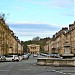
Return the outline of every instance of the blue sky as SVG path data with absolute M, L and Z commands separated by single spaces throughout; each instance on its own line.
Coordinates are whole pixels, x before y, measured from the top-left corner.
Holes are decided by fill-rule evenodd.
M 6 14 L 6 22 L 9 26 L 11 30 L 12 29 L 14 31 L 15 35 L 19 37 L 20 40 L 30 40 L 34 37 L 38 36 L 43 38 L 46 37 L 50 37 L 58 31 L 63 27 L 67 27 L 66 26 L 68 27 L 69 24 L 74 22 L 74 0 L 1 0 L 0 3 L 0 12 L 2 12 Z

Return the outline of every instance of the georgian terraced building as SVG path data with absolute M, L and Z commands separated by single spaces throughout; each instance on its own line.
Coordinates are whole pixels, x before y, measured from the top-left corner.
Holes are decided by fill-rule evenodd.
M 47 44 L 44 46 L 44 51 L 45 53 L 49 53 L 50 48 L 49 50 L 50 46 L 50 44 L 51 40 L 49 40 L 45 43 Z
M 44 50 L 47 50 L 49 54 L 50 53 L 57 53 L 61 55 L 64 54 L 64 47 L 66 44 L 67 42 L 70 47 L 70 49 L 71 53 L 75 54 L 75 21 L 74 23 L 69 25 L 69 28 L 65 27 L 63 28 L 55 34 L 53 36 L 51 39 L 52 40 L 46 41 L 49 43 L 46 43 L 45 47 L 44 45 Z
M 69 29 L 65 36 L 66 36 L 66 39 L 70 46 L 71 53 L 75 54 L 75 21 L 74 24 L 70 24 L 69 27 Z
M 10 29 L 6 23 L 5 22 L 3 18 L 0 18 L 0 55 L 14 54 L 22 54 L 23 52 L 23 46 L 19 40 L 18 37 L 15 36 L 12 30 L 10 30 Z
M 39 54 L 40 52 L 40 45 L 32 44 L 28 45 L 27 44 L 28 50 L 31 54 Z

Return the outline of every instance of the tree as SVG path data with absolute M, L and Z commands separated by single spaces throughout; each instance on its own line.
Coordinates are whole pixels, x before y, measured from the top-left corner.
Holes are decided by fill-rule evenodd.
M 35 44 L 40 45 L 40 52 L 44 52 L 44 46 L 46 43 L 46 41 L 50 40 L 50 37 L 48 37 L 40 39 L 40 37 L 35 37 L 37 38 L 33 38 L 32 40 L 22 42 L 24 45 L 24 49 L 26 53 L 27 49 L 27 45 L 31 44 Z
M 0 15 L 0 20 L 2 20 L 5 24 L 6 17 L 8 16 L 5 16 L 10 14 L 6 14 L 1 12 Z
M 40 40 L 40 36 L 39 38 L 38 36 L 32 39 L 34 41 L 39 41 Z
M 5 13 L 2 13 L 1 11 L 0 15 L 0 19 L 6 20 L 5 19 Z

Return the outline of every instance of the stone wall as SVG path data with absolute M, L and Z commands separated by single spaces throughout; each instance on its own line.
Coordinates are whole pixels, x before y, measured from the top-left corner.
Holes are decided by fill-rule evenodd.
M 75 66 L 75 59 L 67 59 L 55 58 L 38 58 L 37 61 L 38 66 L 39 65 L 43 65 L 56 66 Z

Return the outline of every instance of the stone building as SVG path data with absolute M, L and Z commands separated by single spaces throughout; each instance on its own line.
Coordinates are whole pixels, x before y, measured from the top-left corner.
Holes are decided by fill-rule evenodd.
M 71 53 L 75 54 L 75 21 L 74 24 L 70 24 L 69 26 L 69 30 L 66 34 L 65 37 L 66 35 L 66 41 L 70 46 Z
M 69 46 L 71 53 L 75 54 L 75 21 L 74 24 L 70 24 L 69 27 L 70 28 L 65 27 L 63 28 L 54 35 L 53 36 L 50 41 L 50 42 L 45 45 L 44 48 L 46 50 L 48 50 L 49 48 L 49 53 L 57 53 L 61 55 L 64 54 L 64 45 L 65 47 L 67 43 L 70 47 Z M 48 46 L 49 46 L 49 47 L 48 48 Z
M 0 18 L 0 55 L 7 55 L 7 54 L 18 54 L 18 51 L 19 53 L 23 53 L 23 49 L 21 44 L 20 41 L 18 41 L 19 39 L 14 35 L 14 32 L 12 30 L 10 30 L 9 26 L 5 22 L 3 18 Z M 19 43 L 19 45 L 18 44 Z M 21 49 L 20 48 L 21 48 Z M 20 50 L 19 50 L 20 49 Z M 19 51 L 20 51 L 20 52 Z
M 44 51 L 45 53 L 49 53 L 50 49 L 49 48 L 50 46 L 49 45 L 51 40 L 49 40 L 45 43 L 47 44 L 44 46 Z
M 56 47 L 54 46 L 56 46 L 55 41 L 55 35 L 52 36 L 54 37 L 52 37 L 50 42 L 49 45 L 49 53 L 57 53 Z
M 18 54 L 23 54 L 23 46 L 19 40 L 18 43 Z
M 40 45 L 32 44 L 28 45 L 27 44 L 28 50 L 31 54 L 39 54 L 40 52 Z
M 55 34 L 55 46 L 56 44 L 55 48 L 58 54 L 59 52 L 60 55 L 64 53 L 64 46 L 65 42 L 66 38 L 65 40 L 65 35 L 68 31 L 68 29 L 69 28 L 66 27 L 62 28 L 59 32 Z
M 49 49 L 49 53 L 56 53 L 63 54 L 64 53 L 64 49 L 65 37 L 66 32 L 67 34 L 68 29 L 69 28 L 65 27 L 63 28 L 58 32 L 54 35 L 53 36 L 48 44 L 46 44 L 45 48 L 50 48 Z M 48 46 L 50 47 L 47 47 Z M 46 50 L 47 50 L 48 49 L 46 49 Z

